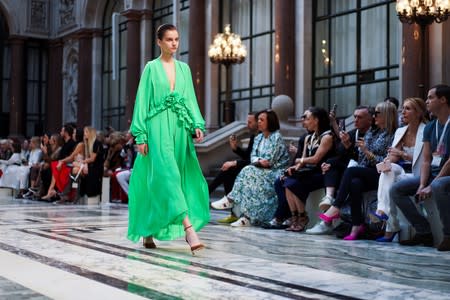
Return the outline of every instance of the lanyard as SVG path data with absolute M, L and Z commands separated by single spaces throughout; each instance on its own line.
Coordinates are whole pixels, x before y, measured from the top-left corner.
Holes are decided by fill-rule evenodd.
M 436 129 L 435 129 L 436 131 L 436 139 L 438 142 L 437 146 L 438 145 L 441 145 L 443 141 L 444 136 L 448 125 L 450 121 L 450 117 L 449 117 L 446 122 L 440 137 L 439 139 L 438 132 L 438 120 L 436 120 L 436 127 L 435 125 Z

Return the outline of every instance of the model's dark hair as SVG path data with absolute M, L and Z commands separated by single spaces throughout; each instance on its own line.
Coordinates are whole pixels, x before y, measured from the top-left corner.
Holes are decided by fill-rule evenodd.
M 156 35 L 159 40 L 162 40 L 166 31 L 175 30 L 177 30 L 176 26 L 175 26 L 171 24 L 166 23 L 161 25 L 157 28 Z
M 279 119 L 278 119 L 277 115 L 274 110 L 268 109 L 258 112 L 255 117 L 258 118 L 260 114 L 265 113 L 267 116 L 267 128 L 269 132 L 273 132 L 280 129 Z
M 434 86 L 430 89 L 435 89 L 435 93 L 438 98 L 445 97 L 447 101 L 447 103 L 450 107 L 450 87 L 447 85 L 443 84 L 439 84 Z
M 323 108 L 317 107 L 310 107 L 308 110 L 313 117 L 318 119 L 319 134 L 331 129 L 330 124 L 329 113 Z

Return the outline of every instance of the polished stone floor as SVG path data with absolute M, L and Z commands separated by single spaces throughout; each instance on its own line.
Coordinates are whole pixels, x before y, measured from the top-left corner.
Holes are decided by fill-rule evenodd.
M 245 299 L 450 299 L 450 252 L 440 253 L 434 248 L 416 247 L 410 248 L 400 246 L 396 243 L 381 245 L 371 241 L 345 242 L 330 236 L 317 236 L 256 228 L 233 228 L 219 224 L 215 221 L 225 215 L 221 212 L 212 211 L 212 222 L 199 233 L 208 248 L 193 257 L 182 239 L 169 242 L 157 242 L 158 249 L 148 250 L 125 239 L 127 227 L 127 207 L 123 205 L 89 206 L 60 205 L 2 197 L 0 201 L 0 299 Z

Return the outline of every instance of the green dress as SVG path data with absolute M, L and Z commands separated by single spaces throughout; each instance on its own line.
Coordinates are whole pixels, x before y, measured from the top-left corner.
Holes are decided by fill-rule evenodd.
M 132 122 L 130 129 L 138 144 L 147 143 L 149 150 L 146 156 L 138 154 L 131 175 L 129 189 L 129 215 L 128 238 L 136 243 L 142 237 L 151 236 L 159 240 L 171 240 L 185 235 L 182 220 L 188 216 L 195 230 L 199 230 L 210 221 L 208 188 L 197 158 L 192 137 L 196 127 L 204 131 L 204 121 L 199 110 L 193 86 L 191 73 L 188 65 L 175 59 L 175 68 L 176 74 L 174 91 L 170 91 L 170 82 L 159 57 L 146 65 L 141 77 L 137 93 Z

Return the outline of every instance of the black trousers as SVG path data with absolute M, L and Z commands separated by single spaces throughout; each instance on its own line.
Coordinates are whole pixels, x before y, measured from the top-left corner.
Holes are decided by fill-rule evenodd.
M 236 178 L 239 173 L 242 169 L 244 167 L 236 167 L 232 168 L 227 169 L 229 170 L 224 171 L 220 171 L 219 173 L 209 185 L 208 184 L 209 194 L 210 194 L 214 192 L 216 188 L 222 184 L 224 185 L 225 194 L 226 194 L 230 193 L 233 187 Z
M 337 195 L 334 206 L 341 208 L 348 200 L 351 204 L 352 225 L 357 226 L 364 223 L 364 215 L 362 212 L 362 205 L 363 193 L 371 190 L 375 190 L 378 188 L 379 174 L 375 168 L 365 167 L 352 167 L 345 170 Z

